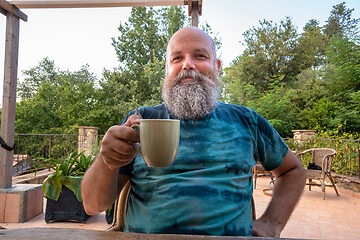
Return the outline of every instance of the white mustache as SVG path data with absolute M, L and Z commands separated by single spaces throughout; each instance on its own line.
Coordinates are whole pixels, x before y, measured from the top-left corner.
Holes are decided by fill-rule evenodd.
M 180 82 L 184 79 L 188 78 L 192 78 L 196 80 L 196 81 L 212 83 L 210 84 L 214 85 L 214 82 L 210 80 L 207 76 L 199 72 L 197 72 L 193 70 L 182 70 L 177 76 L 175 80 L 175 85 L 180 84 Z

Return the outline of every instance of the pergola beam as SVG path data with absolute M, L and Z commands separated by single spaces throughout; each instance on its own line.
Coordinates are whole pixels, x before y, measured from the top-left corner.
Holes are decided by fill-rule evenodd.
M 155 6 L 178 5 L 187 5 L 188 1 L 182 0 L 12 0 L 14 1 L 7 1 L 15 5 L 19 8 L 80 8 L 103 7 L 132 7 L 151 6 Z
M 0 13 L 6 15 L 6 12 L 8 12 L 17 17 L 18 18 L 23 19 L 21 20 L 27 21 L 27 15 L 22 12 L 15 6 L 11 4 L 7 1 L 3 0 L 0 0 Z

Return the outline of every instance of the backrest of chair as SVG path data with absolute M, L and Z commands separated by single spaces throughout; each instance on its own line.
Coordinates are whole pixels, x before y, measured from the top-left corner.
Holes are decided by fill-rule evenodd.
M 127 182 L 120 193 L 115 203 L 114 213 L 112 225 L 106 230 L 109 231 L 119 231 L 123 232 L 125 227 L 126 216 L 126 212 L 127 202 L 129 194 L 131 188 L 130 181 L 127 181 Z
M 337 152 L 333 149 L 327 148 L 314 148 L 316 149 L 312 149 L 312 157 L 311 162 L 316 164 L 317 165 L 322 167 L 323 169 L 323 171 L 327 172 L 331 171 L 332 160 L 336 153 Z M 325 159 L 323 158 L 327 156 L 328 156 L 327 159 Z M 323 159 L 325 160 L 323 163 Z

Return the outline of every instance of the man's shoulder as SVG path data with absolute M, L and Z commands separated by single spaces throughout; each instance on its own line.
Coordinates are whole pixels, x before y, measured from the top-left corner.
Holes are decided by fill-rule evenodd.
M 165 119 L 169 118 L 169 112 L 165 104 L 166 103 L 164 103 L 154 106 L 148 106 L 140 107 L 139 110 L 143 118 L 148 119 L 161 119 L 165 118 Z
M 218 106 L 217 110 L 222 113 L 234 114 L 236 115 L 247 116 L 251 117 L 250 116 L 258 115 L 253 109 L 240 105 L 232 104 L 228 103 L 218 102 Z
M 143 106 L 139 108 L 140 113 L 143 118 L 148 119 L 156 119 L 169 118 L 168 116 L 169 114 L 167 109 L 164 103 L 154 106 Z M 119 124 L 120 125 L 121 125 L 126 122 L 128 118 L 132 115 L 138 114 L 137 113 L 135 109 L 133 109 L 133 110 L 129 112 Z

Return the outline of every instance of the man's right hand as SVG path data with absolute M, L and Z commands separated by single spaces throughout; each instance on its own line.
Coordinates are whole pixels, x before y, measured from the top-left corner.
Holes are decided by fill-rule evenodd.
M 131 127 L 134 124 L 139 124 L 140 120 L 139 115 L 132 115 L 123 125 L 119 126 L 120 125 L 113 126 L 109 128 L 104 137 L 100 149 L 99 156 L 105 164 L 105 165 L 111 169 L 115 169 L 128 164 L 134 159 L 137 153 L 133 147 L 129 142 L 137 142 L 139 139 L 139 132 Z

